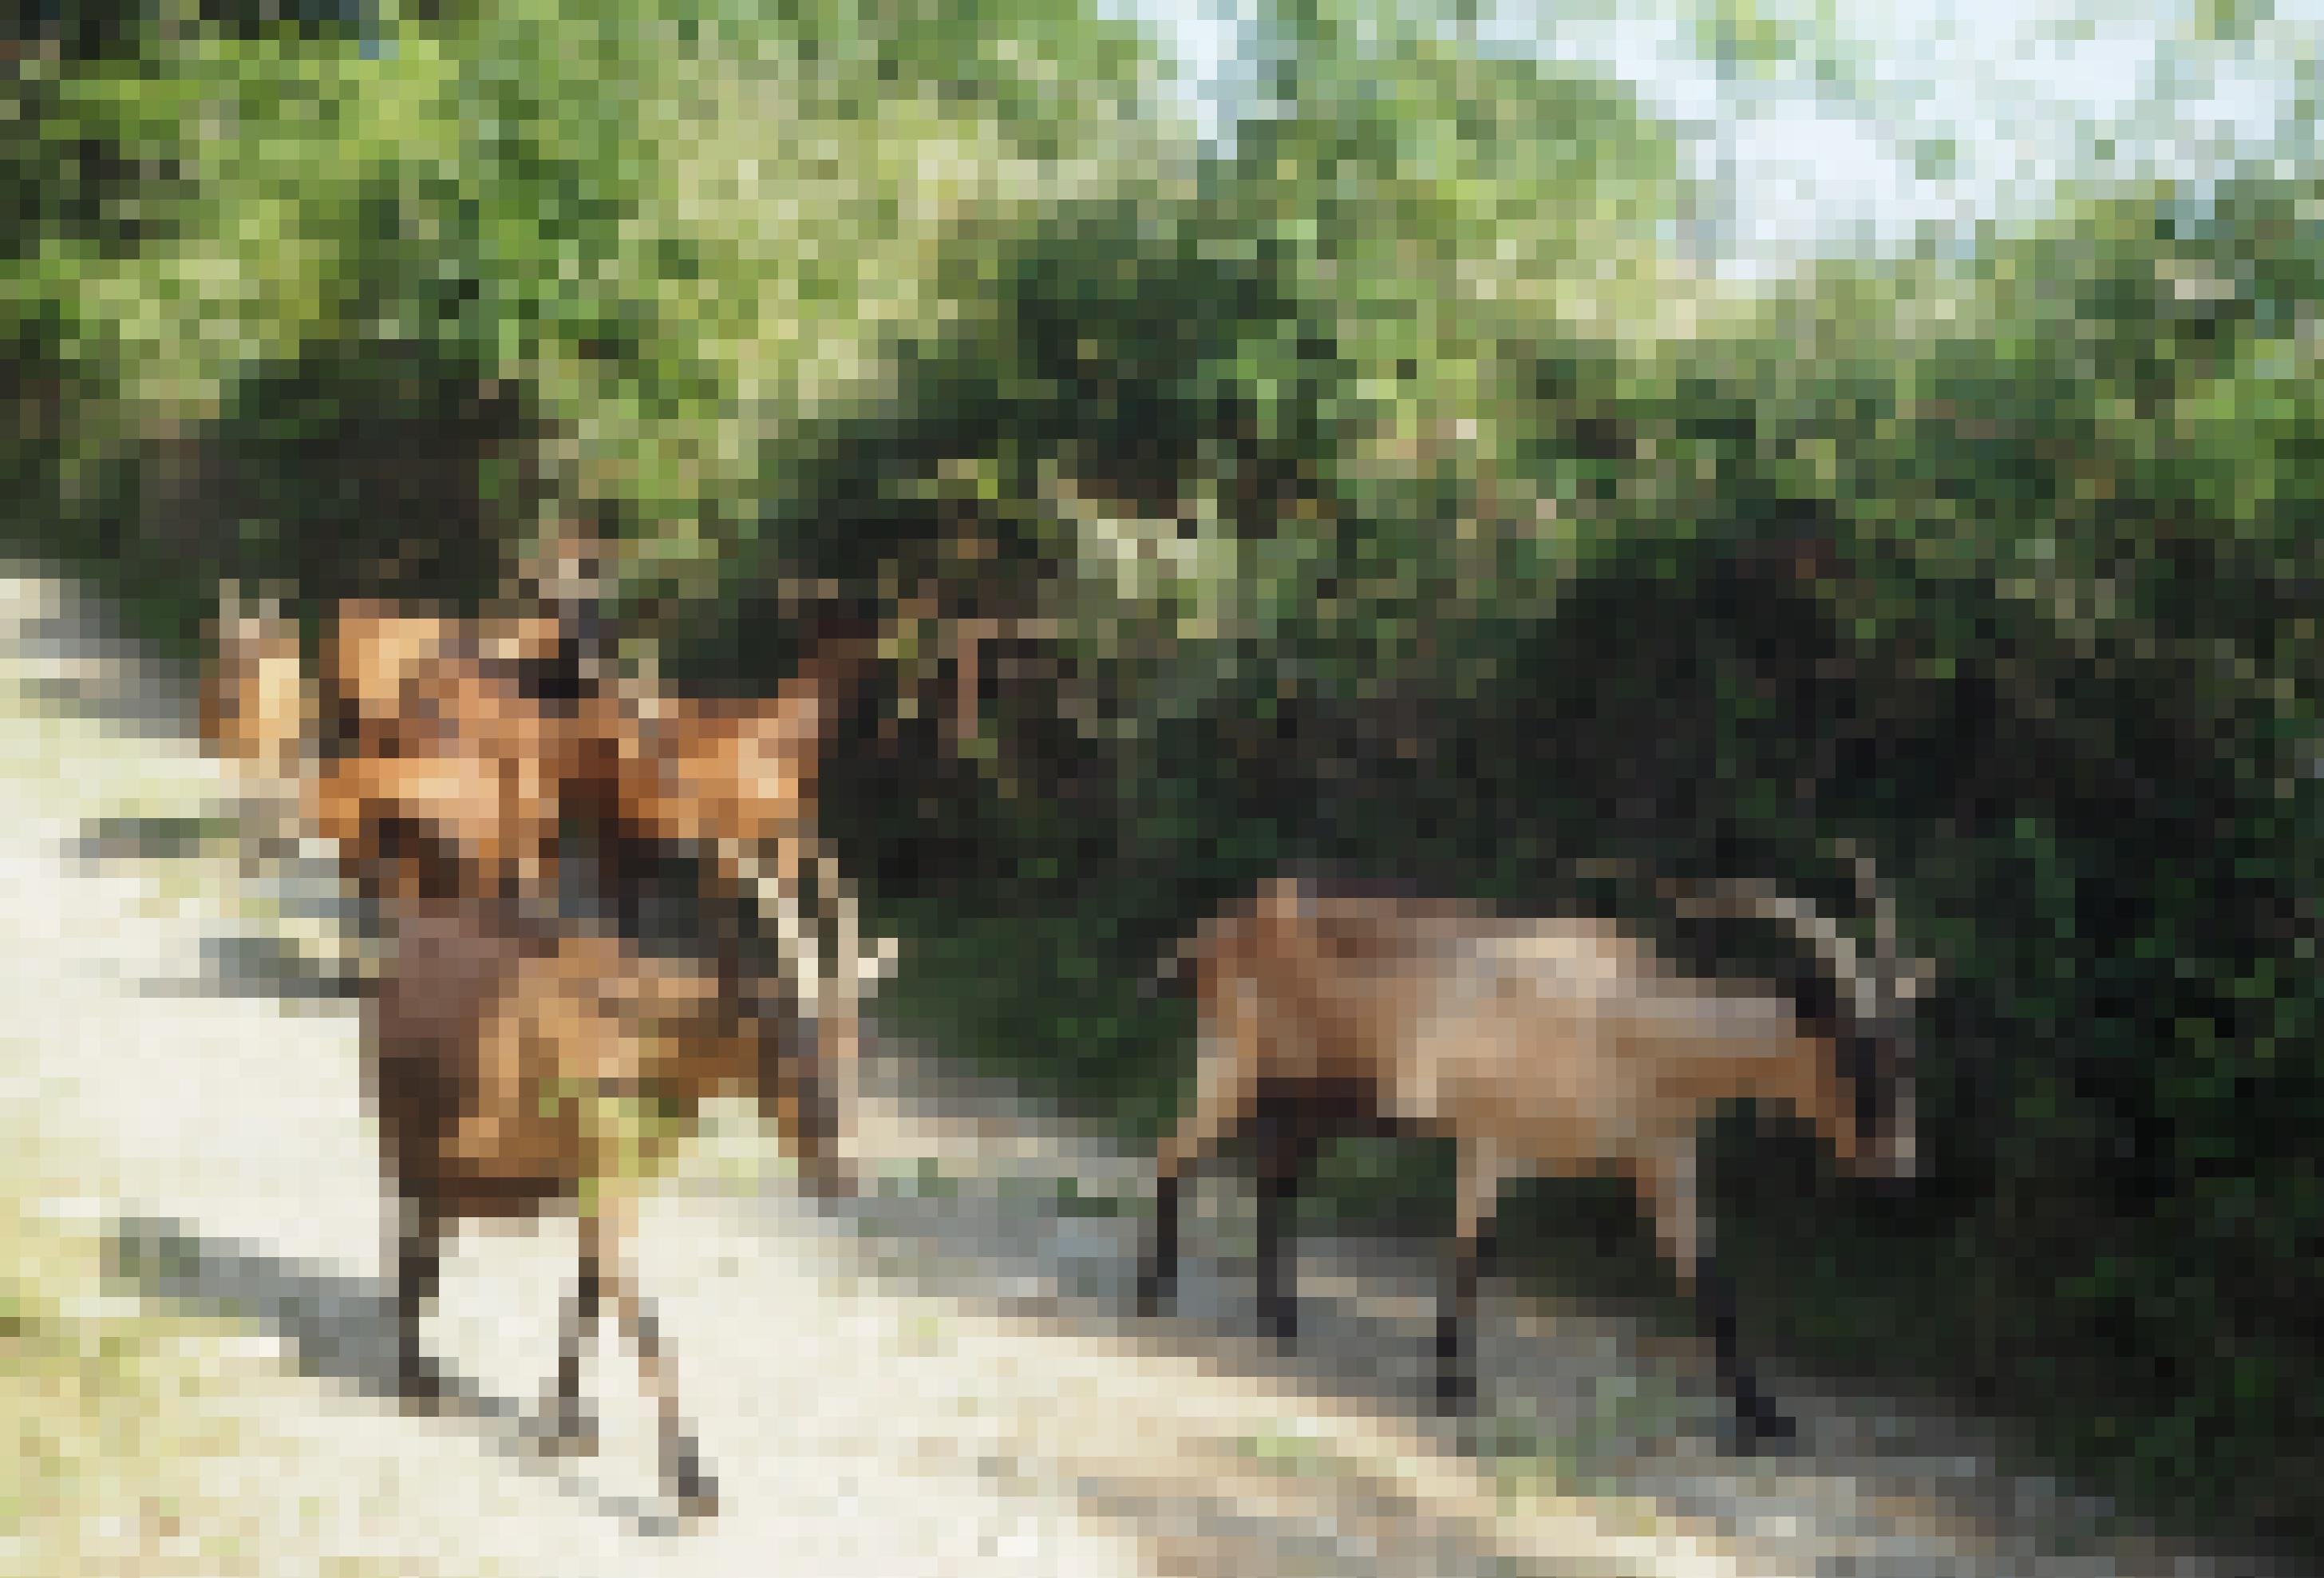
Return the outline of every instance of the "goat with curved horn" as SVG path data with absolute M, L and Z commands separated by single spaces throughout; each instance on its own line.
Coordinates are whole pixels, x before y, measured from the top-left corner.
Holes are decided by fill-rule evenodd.
M 1290 1199 L 1320 1140 L 1358 1122 L 1416 1129 L 1452 1139 L 1459 1153 L 1458 1217 L 1450 1297 L 1436 1329 L 1440 1403 L 1457 1408 L 1474 1393 L 1466 1349 L 1480 1266 L 1504 1184 L 1527 1172 L 1618 1171 L 1629 1179 L 1678 1281 L 1694 1297 L 1741 1440 L 1749 1445 L 1788 1438 L 1794 1427 L 1763 1392 L 1738 1347 L 1732 1303 L 1699 1195 L 1698 1131 L 1720 1104 L 1748 1098 L 1791 1109 L 1855 1172 L 1907 1177 L 1917 1169 L 1909 1028 L 1904 1014 L 1918 979 L 1898 968 L 1886 937 L 1871 960 L 1846 932 L 1803 902 L 1763 884 L 1730 883 L 1700 891 L 1660 885 L 1681 909 L 1781 923 L 1810 946 L 1829 979 L 1821 1007 L 1691 974 L 1610 920 L 1507 918 L 1481 908 L 1284 876 L 1207 924 L 1176 953 L 1200 1006 L 1201 1046 L 1194 1104 L 1158 1155 L 1156 1220 L 1138 1285 L 1141 1309 L 1156 1310 L 1176 1281 L 1180 1194 L 1187 1169 L 1232 1134 L 1254 1125 L 1263 1131 L 1259 1245 L 1261 1312 L 1281 1339 L 1294 1334 L 1296 1309 L 1283 1283 L 1283 1228 Z

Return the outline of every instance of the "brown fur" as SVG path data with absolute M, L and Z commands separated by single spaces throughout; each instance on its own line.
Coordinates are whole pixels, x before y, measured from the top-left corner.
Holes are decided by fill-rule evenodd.
M 817 774 L 844 692 L 860 671 L 856 663 L 831 660 L 805 669 L 768 701 L 720 702 L 663 696 L 601 697 L 588 711 L 592 737 L 609 745 L 614 810 L 643 838 L 696 844 L 713 854 L 723 873 L 738 884 L 748 879 L 747 852 L 772 844 L 779 872 L 795 880 L 808 863 Z
M 1505 1182 L 1524 1173 L 1616 1170 L 1630 1181 L 1682 1285 L 1692 1287 L 1711 1250 L 1697 1193 L 1696 1140 L 1704 1118 L 1722 1103 L 1749 1098 L 1792 1110 L 1848 1163 L 1880 1164 L 1856 1131 L 1855 1109 L 1829 1038 L 1799 1024 L 1787 1003 L 1683 974 L 1638 938 L 1605 920 L 1511 918 L 1462 903 L 1334 891 L 1301 879 L 1279 879 L 1210 924 L 1180 954 L 1201 1010 L 1202 1046 L 1194 1103 L 1157 1156 L 1158 1222 L 1140 1293 L 1151 1307 L 1175 1276 L 1177 1195 L 1184 1171 L 1233 1134 L 1259 1121 L 1274 1135 L 1263 1211 L 1275 1212 L 1326 1124 L 1315 1119 L 1325 1102 L 1452 1139 L 1461 1158 L 1455 1301 L 1439 1337 L 1447 1400 L 1466 1391 L 1455 1370 L 1479 1254 Z M 1713 1311 L 1714 1342 L 1745 1422 L 1766 1431 L 1782 1427 L 1738 1363 Z M 1286 1334 L 1294 1314 L 1263 1251 L 1261 1302 Z M 1262 1251 L 1279 1241 L 1279 1228 L 1262 1220 Z
M 555 1398 L 558 1435 L 570 1442 L 584 1434 L 577 1395 L 580 1341 L 607 1297 L 640 1358 L 645 1384 L 659 1407 L 665 1477 L 680 1500 L 706 1508 L 711 1493 L 683 1437 L 678 1395 L 621 1258 L 632 1205 L 618 1190 L 598 1187 L 619 1166 L 589 1119 L 588 1096 L 653 1098 L 677 1124 L 690 1124 L 703 1100 L 723 1094 L 750 1094 L 770 1105 L 811 1170 L 827 1165 L 816 1093 L 803 1081 L 798 1060 L 772 1055 L 759 1023 L 734 1012 L 720 978 L 704 965 L 646 958 L 616 938 L 547 932 L 517 920 L 509 907 L 474 898 L 420 903 L 398 917 L 396 950 L 370 1006 L 368 1067 L 382 1138 L 383 1167 L 399 1204 L 396 1302 L 402 1375 L 414 1396 L 430 1395 L 441 1385 L 420 1350 L 420 1321 L 438 1284 L 444 1236 L 459 1219 L 533 1215 L 556 1202 L 583 1204 L 582 1287 L 563 1336 Z
M 316 695 L 308 675 L 298 626 L 270 601 L 247 606 L 231 584 L 223 588 L 215 650 L 203 668 L 198 695 L 198 730 L 206 750 L 227 765 L 257 832 L 244 861 L 290 846 L 299 835 L 307 746 L 315 734 Z
M 814 836 L 816 777 L 841 701 L 872 659 L 868 649 L 825 651 L 767 701 L 709 702 L 630 687 L 597 689 L 571 706 L 546 706 L 527 694 L 512 665 L 548 657 L 558 646 L 556 621 L 530 616 L 476 623 L 355 602 L 340 607 L 323 641 L 323 689 L 335 734 L 307 790 L 307 819 L 339 848 L 344 870 L 371 898 L 401 910 L 468 899 L 521 905 L 537 914 L 556 909 L 559 838 L 569 822 L 596 827 L 608 899 L 619 900 L 626 850 L 678 844 L 700 848 L 721 889 L 713 902 L 772 900 L 796 1003 L 817 1020 L 819 1056 L 844 1093 L 856 1050 L 860 975 L 851 899 Z M 802 934 L 816 919 L 799 897 L 812 871 L 841 936 L 830 968 Z M 718 978 L 726 1009 L 738 1012 L 744 985 L 741 937 L 727 927 L 719 939 Z
M 204 670 L 199 694 L 198 724 L 202 740 L 217 755 L 286 780 L 295 777 L 301 746 L 311 736 L 314 705 L 296 625 L 271 605 L 245 609 L 230 587 L 222 599 L 216 651 Z
M 872 660 L 868 649 L 844 647 L 817 655 L 768 700 L 720 703 L 667 696 L 602 697 L 585 714 L 602 766 L 594 793 L 626 836 L 639 842 L 689 844 L 705 852 L 725 895 L 771 917 L 778 942 L 806 1010 L 818 1021 L 820 1056 L 840 1091 L 849 1088 L 859 1037 L 859 990 L 866 977 L 853 898 L 816 835 L 820 769 L 844 699 Z M 819 917 L 803 896 L 811 874 L 836 934 L 828 955 L 815 941 Z
M 470 891 L 501 895 L 552 889 L 555 838 L 568 811 L 607 823 L 639 841 L 699 844 L 733 892 L 742 892 L 760 872 L 760 851 L 771 850 L 773 879 L 795 889 L 812 861 L 816 780 L 841 702 L 867 663 L 868 653 L 825 654 L 765 701 L 718 702 L 629 689 L 595 694 L 568 714 L 532 704 L 509 677 L 504 664 L 537 657 L 554 645 L 554 623 L 536 618 L 477 628 L 431 616 L 394 614 L 366 604 L 345 609 L 327 646 L 325 682 L 345 738 L 318 792 L 318 819 L 371 881 L 389 860 L 382 832 L 401 821 L 447 844 Z
M 355 743 L 327 761 L 316 791 L 318 823 L 339 844 L 354 874 L 369 888 L 410 899 L 424 886 L 410 851 L 391 847 L 390 831 L 399 826 L 412 829 L 441 849 L 454 890 L 503 898 L 555 891 L 556 850 L 569 783 L 577 778 L 584 743 L 573 722 L 530 702 L 512 681 L 466 650 L 385 647 L 371 654 L 401 672 L 392 708 L 362 698 L 383 687 L 369 670 L 356 679 Z

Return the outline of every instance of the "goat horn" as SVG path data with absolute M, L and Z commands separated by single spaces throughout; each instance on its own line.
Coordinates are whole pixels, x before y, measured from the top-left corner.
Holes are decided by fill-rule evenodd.
M 1739 880 L 1724 883 L 1712 894 L 1691 893 L 1673 883 L 1664 883 L 1664 893 L 1684 913 L 1698 917 L 1719 916 L 1783 922 L 1811 946 L 1843 984 L 1860 995 L 1868 983 L 1860 952 L 1852 937 L 1805 902 L 1759 881 Z
M 1860 903 L 1866 908 L 1885 955 L 1894 961 L 1896 929 L 1895 908 L 1873 862 L 1853 838 L 1840 838 L 1834 843 L 1832 851 L 1852 869 Z
M 1932 981 L 1936 970 L 1932 962 L 1923 957 L 1904 958 L 1900 948 L 1897 913 L 1892 894 L 1883 883 L 1872 861 L 1851 838 L 1837 841 L 1834 851 L 1852 865 L 1863 903 L 1869 912 L 1886 986 L 1898 1000 L 1908 1001 L 1920 995 Z

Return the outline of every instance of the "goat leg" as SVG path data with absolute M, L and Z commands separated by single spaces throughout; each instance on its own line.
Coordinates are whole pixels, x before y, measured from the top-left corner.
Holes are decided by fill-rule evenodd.
M 802 1174 L 811 1192 L 825 1201 L 842 1200 L 856 1191 L 856 1179 L 840 1152 L 841 1112 L 844 1099 L 840 1085 L 848 1070 L 839 1060 L 853 1054 L 853 1045 L 841 1045 L 853 1037 L 852 1022 L 825 1020 L 803 1028 L 815 1042 L 798 1060 L 793 1073 Z
M 1436 1396 L 1440 1412 L 1448 1415 L 1465 1413 L 1473 1406 L 1475 1388 L 1472 1365 L 1465 1350 L 1464 1331 L 1474 1304 L 1476 1271 L 1473 1257 L 1464 1250 L 1455 1250 L 1451 1295 L 1438 1314 L 1434 1340 Z
M 1440 1411 L 1447 1415 L 1470 1412 L 1477 1399 L 1473 1343 L 1480 1270 L 1492 1260 L 1498 1234 L 1489 1226 L 1478 1239 L 1457 1241 L 1452 1250 L 1449 1297 L 1439 1309 L 1434 1335 L 1437 1400 Z
M 1493 1259 L 1498 1246 L 1498 1198 L 1508 1176 L 1506 1164 L 1493 1145 L 1473 1141 L 1461 1148 L 1449 1297 L 1440 1308 L 1435 1333 L 1436 1389 L 1440 1411 L 1446 1414 L 1465 1413 L 1474 1406 L 1476 1391 L 1472 1343 L 1480 1269 Z
M 1797 1426 L 1772 1402 L 1739 1354 L 1732 1281 L 1712 1256 L 1706 1254 L 1697 1261 L 1694 1276 L 1695 1297 L 1701 1320 L 1707 1325 L 1719 1380 L 1732 1404 L 1732 1420 L 1738 1448 L 1747 1453 L 1770 1449 L 1779 1450 L 1796 1438 Z
M 1181 1204 L 1186 1172 L 1247 1122 L 1249 1090 L 1232 1076 L 1236 1066 L 1231 1054 L 1220 1050 L 1235 1045 L 1230 1037 L 1213 1038 L 1198 1077 L 1196 1101 L 1174 1134 L 1159 1148 L 1156 1160 L 1156 1213 L 1151 1240 L 1138 1279 L 1137 1302 L 1140 1315 L 1157 1315 L 1163 1302 L 1176 1295 L 1181 1253 Z
M 859 927 L 853 900 L 829 853 L 817 844 L 811 857 L 822 909 L 831 911 L 832 946 L 807 963 L 811 968 L 818 963 L 826 974 L 818 994 L 811 1092 L 815 1109 L 812 1121 L 821 1153 L 814 1186 L 828 1199 L 853 1192 L 852 1172 L 843 1155 L 841 1129 L 844 1117 L 855 1111 L 859 1096 L 862 988 Z
M 759 1060 L 761 1100 L 771 1099 L 784 1142 L 796 1158 L 801 1186 L 818 1200 L 841 1200 L 853 1192 L 853 1180 L 836 1153 L 837 1108 L 822 1046 L 832 1031 L 832 1024 L 800 1016 L 796 1022 L 779 1030 L 761 1017 L 755 1033 L 762 1039 Z M 785 1035 L 792 1038 L 791 1046 L 779 1044 Z
M 1635 1182 L 1653 1223 L 1661 1252 L 1694 1306 L 1699 1324 L 1707 1333 L 1719 1381 L 1731 1404 L 1736 1444 L 1746 1453 L 1785 1443 L 1796 1433 L 1794 1425 L 1769 1400 L 1739 1355 L 1732 1285 L 1719 1260 L 1712 1223 L 1704 1214 L 1701 1200 L 1699 1160 L 1691 1143 L 1657 1157 L 1636 1169 Z
M 394 1317 L 396 1329 L 398 1395 L 410 1405 L 429 1408 L 441 1402 L 450 1389 L 441 1364 L 423 1354 L 420 1328 L 427 1309 L 436 1302 L 439 1287 L 444 1216 L 431 1203 L 401 1201 L 395 1258 Z
M 574 1297 L 564 1311 L 558 1368 L 549 1415 L 547 1449 L 553 1454 L 595 1455 L 598 1445 L 595 1422 L 582 1407 L 579 1395 L 582 1352 L 587 1334 L 596 1328 L 602 1315 L 604 1283 L 598 1236 L 585 1224 L 581 1240 L 577 1282 Z
M 1291 1100 L 1278 1097 L 1262 1107 L 1260 1121 L 1264 1149 L 1259 1198 L 1257 1243 L 1259 1300 L 1261 1318 L 1277 1342 L 1286 1345 L 1296 1342 L 1298 1320 L 1296 1290 L 1286 1286 L 1286 1256 L 1288 1220 L 1312 1149 Z
M 657 1323 L 646 1309 L 618 1255 L 630 1206 L 608 1201 L 585 1221 L 585 1241 L 590 1241 L 615 1308 L 619 1325 L 636 1355 L 644 1389 L 657 1406 L 661 1470 L 665 1487 L 677 1504 L 681 1517 L 695 1518 L 714 1516 L 717 1509 L 716 1481 L 704 1470 L 696 1444 L 686 1435 L 674 1380 L 660 1343 Z
M 1181 1167 L 1166 1161 L 1157 1177 L 1155 1212 L 1150 1238 L 1136 1282 L 1136 1309 L 1141 1316 L 1151 1317 L 1158 1314 L 1163 1304 L 1175 1298 L 1178 1268 L 1183 1175 Z

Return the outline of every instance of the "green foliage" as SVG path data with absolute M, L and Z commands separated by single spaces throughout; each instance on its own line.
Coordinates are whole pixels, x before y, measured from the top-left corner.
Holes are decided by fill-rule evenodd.
M 713 5 L 548 6 L 518 2 L 392 28 L 379 48 L 327 32 L 257 35 L 177 15 L 131 32 L 135 47 L 100 58 L 36 50 L 16 88 L 0 178 L 27 223 L 4 299 L 31 404 L 55 406 L 43 445 L 11 445 L 23 533 L 71 538 L 62 521 L 107 522 L 196 513 L 203 557 L 237 570 L 235 501 L 203 491 L 217 466 L 308 420 L 267 405 L 268 392 L 367 382 L 380 360 L 469 369 L 483 404 L 510 396 L 531 430 L 520 451 L 489 422 L 436 449 L 486 508 L 485 540 L 527 531 L 545 507 L 609 509 L 695 594 L 716 588 L 719 544 L 747 537 L 843 419 L 899 399 L 899 367 L 964 340 L 991 345 L 1004 243 L 1047 204 L 1102 184 L 1130 191 L 1168 163 L 1135 111 L 1148 74 L 1133 32 L 1058 9 L 830 7 L 746 21 Z M 342 442 L 322 434 L 287 475 L 279 445 L 269 457 L 285 514 L 327 544 L 336 534 L 302 506 L 309 492 L 334 493 Z M 290 547 L 279 555 L 310 565 L 328 553 Z
M 1738 1240 L 1806 1274 L 1789 1314 L 1827 1313 L 1816 1341 L 2043 1400 L 2054 1437 L 2176 1501 L 2296 1524 L 2315 1463 L 2318 1177 L 2319 566 L 2316 365 L 2324 233 L 2313 171 L 2068 192 L 2052 217 L 1955 262 L 1832 263 L 1756 291 L 1720 282 L 1672 248 L 1695 208 L 1675 137 L 1618 85 L 1491 54 L 1384 5 L 1283 5 L 1271 16 L 1274 104 L 1212 157 L 1153 107 L 1157 71 L 1138 31 L 1066 5 L 495 0 L 280 23 L 163 0 L 23 48 L 0 125 L 1 484 L 11 540 L 103 568 L 156 619 L 190 632 L 221 570 L 334 595 L 368 585 L 461 597 L 492 584 L 504 543 L 563 511 L 598 512 L 627 539 L 625 618 L 691 679 L 758 685 L 787 669 L 833 603 L 881 629 L 918 717 L 854 729 L 831 771 L 829 828 L 909 949 L 894 1011 L 945 1041 L 1159 1128 L 1186 1066 L 1184 1005 L 1135 986 L 1172 937 L 1284 860 L 1340 860 L 1529 907 L 1558 900 L 1576 856 L 1617 854 L 1828 887 L 1834 835 L 1877 847 L 1947 986 L 1929 1041 L 1946 1212 L 1901 1225 L 1823 1204 L 1797 1172 L 1738 1189 Z M 1700 7 L 1710 51 L 1734 75 L 1800 71 L 1853 92 L 1829 15 Z M 975 734 L 953 752 L 928 702 L 964 622 L 998 620 Z M 2254 8 L 2210 6 L 2198 25 L 2232 38 Z

